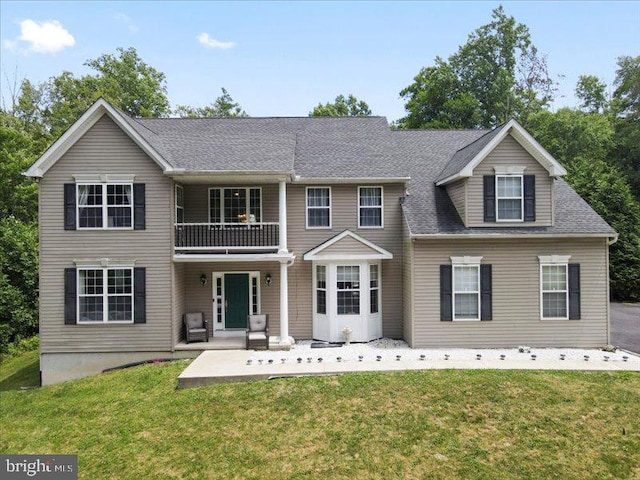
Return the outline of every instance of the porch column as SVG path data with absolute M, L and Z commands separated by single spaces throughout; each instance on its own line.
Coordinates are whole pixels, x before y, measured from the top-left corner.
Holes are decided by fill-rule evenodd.
M 289 334 L 288 311 L 288 265 L 286 261 L 282 261 L 280 264 L 280 344 L 289 344 Z
M 287 253 L 287 222 L 286 199 L 286 181 L 280 181 L 279 184 L 279 253 Z M 286 267 L 285 270 L 286 273 Z

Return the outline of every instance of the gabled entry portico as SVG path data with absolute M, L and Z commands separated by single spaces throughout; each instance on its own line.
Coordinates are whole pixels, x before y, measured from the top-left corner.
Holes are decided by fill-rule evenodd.
M 313 339 L 334 342 L 347 341 L 346 331 L 350 331 L 348 341 L 365 342 L 382 337 L 382 289 L 382 260 L 392 259 L 394 255 L 353 232 L 346 230 L 305 254 L 304 259 L 313 262 Z

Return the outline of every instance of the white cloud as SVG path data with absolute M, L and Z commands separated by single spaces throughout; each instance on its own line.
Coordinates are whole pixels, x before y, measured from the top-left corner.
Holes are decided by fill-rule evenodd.
M 41 53 L 54 53 L 75 45 L 75 39 L 62 25 L 58 20 L 50 20 L 39 22 L 29 19 L 27 19 L 20 22 L 21 34 L 16 40 L 9 40 L 4 42 L 6 48 L 15 50 L 17 44 L 17 40 L 28 44 L 26 51 Z
M 210 37 L 209 33 L 201 33 L 196 37 L 199 43 L 206 48 L 215 49 L 229 49 L 233 48 L 236 44 L 235 42 L 223 42 Z
M 138 32 L 139 28 L 135 23 L 132 18 L 125 14 L 120 12 L 119 12 L 114 15 L 114 19 L 121 22 L 132 32 Z

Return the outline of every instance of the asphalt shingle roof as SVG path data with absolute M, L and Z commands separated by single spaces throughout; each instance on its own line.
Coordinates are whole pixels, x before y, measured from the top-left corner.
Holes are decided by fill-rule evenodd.
M 170 119 L 133 119 L 123 114 L 125 121 L 174 167 L 192 171 L 226 172 L 233 171 L 282 172 L 306 178 L 335 178 L 410 177 L 407 196 L 403 203 L 403 210 L 412 234 L 590 234 L 615 234 L 614 230 L 563 180 L 555 181 L 555 223 L 554 227 L 468 228 L 464 226 L 444 187 L 437 187 L 435 183 L 460 171 L 498 134 L 502 126 L 492 130 L 390 130 L 385 117 L 349 117 L 329 118 L 299 117 Z

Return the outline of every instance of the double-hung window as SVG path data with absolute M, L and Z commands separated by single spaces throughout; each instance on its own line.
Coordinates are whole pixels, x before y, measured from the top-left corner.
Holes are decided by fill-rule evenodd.
M 91 184 L 81 183 L 76 185 L 78 228 L 83 229 L 132 229 L 133 209 L 133 189 L 131 183 L 111 183 Z
M 78 323 L 116 322 L 133 323 L 133 302 L 134 298 L 133 281 L 133 267 L 120 268 L 86 268 L 78 269 Z
M 306 224 L 307 228 L 331 228 L 331 191 L 330 187 L 307 187 L 306 192 Z
M 326 296 L 327 292 L 326 277 L 326 265 L 316 265 L 316 313 L 326 315 L 327 311 L 326 304 Z
M 383 187 L 358 187 L 358 228 L 383 228 Z
M 524 213 L 523 190 L 523 175 L 496 175 L 496 217 L 497 221 L 522 221 Z
M 453 320 L 480 320 L 480 265 L 453 265 Z
M 547 264 L 541 263 L 541 283 L 542 319 L 568 319 L 568 264 Z
M 360 266 L 337 266 L 336 272 L 337 278 L 337 311 L 338 315 L 349 315 L 360 314 Z
M 369 267 L 370 294 L 370 313 L 374 314 L 379 312 L 379 264 L 370 264 Z

